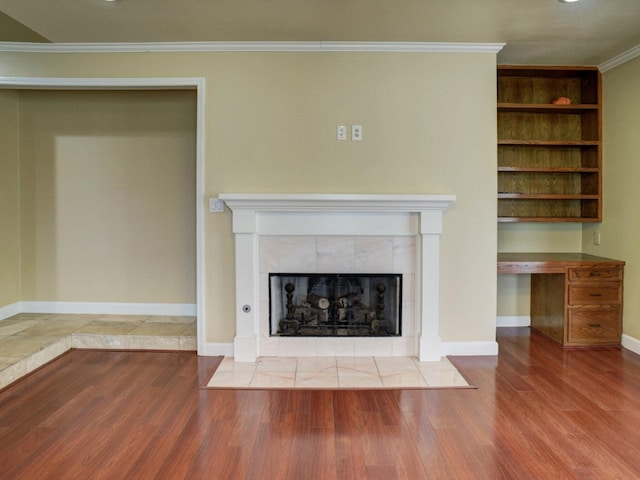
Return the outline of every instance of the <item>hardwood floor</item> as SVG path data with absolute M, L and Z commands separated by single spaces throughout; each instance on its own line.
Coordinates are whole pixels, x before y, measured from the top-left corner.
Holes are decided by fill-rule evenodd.
M 499 329 L 500 356 L 496 357 L 456 357 L 452 359 L 476 390 L 278 391 L 200 390 L 220 358 L 197 358 L 194 353 L 73 351 L 0 392 L 0 477 L 4 479 L 361 479 L 640 479 L 640 357 L 625 350 L 566 351 L 542 337 L 521 329 Z

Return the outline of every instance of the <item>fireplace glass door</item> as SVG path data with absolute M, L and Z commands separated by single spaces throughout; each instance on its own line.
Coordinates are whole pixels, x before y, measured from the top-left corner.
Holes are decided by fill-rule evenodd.
M 402 274 L 311 274 L 269 273 L 270 323 L 270 336 L 401 336 Z

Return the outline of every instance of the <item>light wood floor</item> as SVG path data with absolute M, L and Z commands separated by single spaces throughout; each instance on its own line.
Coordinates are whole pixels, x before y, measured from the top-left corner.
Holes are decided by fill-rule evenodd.
M 454 363 L 477 389 L 455 390 L 301 391 L 211 390 L 201 389 L 220 359 L 196 357 L 194 353 L 73 351 L 0 392 L 0 477 L 4 479 L 325 479 L 560 479 L 640 479 L 640 357 L 625 350 L 567 351 L 525 329 L 499 329 L 500 356 L 496 357 L 453 357 Z

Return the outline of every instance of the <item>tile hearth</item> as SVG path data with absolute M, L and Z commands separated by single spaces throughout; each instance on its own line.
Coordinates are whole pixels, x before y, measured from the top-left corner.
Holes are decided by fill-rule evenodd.
M 196 324 L 195 317 L 150 316 L 140 315 L 96 315 L 74 314 L 19 314 L 0 321 L 0 389 L 55 358 L 71 348 L 119 349 L 146 350 L 196 350 Z
M 225 357 L 208 383 L 207 388 L 266 389 L 290 388 L 307 389 L 368 389 L 469 387 L 468 383 L 447 358 L 431 362 L 420 362 L 414 357 L 379 357 L 261 357 L 255 362 L 235 362 L 233 357 Z

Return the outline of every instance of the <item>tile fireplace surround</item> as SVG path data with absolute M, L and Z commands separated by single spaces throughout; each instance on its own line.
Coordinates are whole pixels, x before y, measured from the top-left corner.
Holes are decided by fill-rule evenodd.
M 439 249 L 444 210 L 455 201 L 455 195 L 357 195 L 335 194 L 220 194 L 219 198 L 232 210 L 235 241 L 235 321 L 234 356 L 236 361 L 253 362 L 260 356 L 416 356 L 421 361 L 438 361 L 441 356 L 439 297 L 440 272 Z M 274 337 L 269 335 L 268 302 L 268 273 L 277 271 L 292 273 L 402 273 L 405 284 L 403 291 L 403 332 L 401 337 L 352 337 L 346 338 L 324 337 Z

